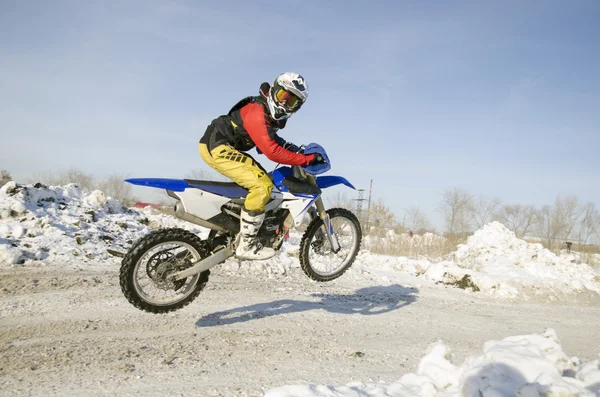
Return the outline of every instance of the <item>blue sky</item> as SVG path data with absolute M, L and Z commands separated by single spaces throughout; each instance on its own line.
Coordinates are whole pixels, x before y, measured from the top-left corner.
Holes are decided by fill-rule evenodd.
M 444 188 L 460 187 L 476 195 L 499 197 L 508 203 L 541 205 L 552 203 L 557 194 L 572 194 L 600 205 L 600 2 L 591 1 L 334 1 L 320 0 L 288 3 L 272 1 L 179 1 L 133 0 L 92 2 L 80 1 L 0 1 L 0 168 L 6 168 L 19 180 L 40 172 L 75 167 L 102 177 L 117 172 L 139 177 L 181 177 L 195 169 L 207 169 L 197 151 L 197 142 L 212 119 L 228 110 L 239 98 L 256 94 L 260 82 L 273 80 L 282 71 L 297 71 L 307 78 L 311 98 L 280 135 L 294 143 L 318 142 L 328 149 L 335 174 L 344 175 L 357 186 L 366 189 L 373 178 L 373 197 L 382 199 L 400 216 L 409 205 L 419 206 L 435 225 L 440 223 L 435 209 Z M 274 165 L 261 156 L 267 169 Z

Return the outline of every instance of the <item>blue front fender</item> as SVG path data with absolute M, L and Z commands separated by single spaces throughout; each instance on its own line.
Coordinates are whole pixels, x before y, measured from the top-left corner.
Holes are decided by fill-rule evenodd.
M 318 187 L 322 189 L 334 186 L 340 184 L 345 185 L 355 190 L 357 189 L 346 179 L 340 176 L 320 176 L 316 178 Z

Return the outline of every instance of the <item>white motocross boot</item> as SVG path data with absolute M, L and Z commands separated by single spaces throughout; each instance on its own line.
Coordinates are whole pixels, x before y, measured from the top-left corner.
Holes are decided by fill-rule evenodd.
M 268 259 L 274 256 L 276 253 L 273 248 L 263 247 L 259 245 L 256 237 L 265 217 L 265 212 L 258 213 L 255 211 L 248 211 L 244 208 L 241 212 L 240 223 L 240 232 L 238 238 L 238 243 L 235 254 L 237 258 L 248 260 L 261 260 Z

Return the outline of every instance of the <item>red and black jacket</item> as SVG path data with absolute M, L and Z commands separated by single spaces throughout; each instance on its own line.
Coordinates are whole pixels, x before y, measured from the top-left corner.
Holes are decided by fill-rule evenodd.
M 277 135 L 278 130 L 285 127 L 286 120 L 278 121 L 271 118 L 265 97 L 261 95 L 242 99 L 225 115 L 220 116 L 211 122 L 200 142 L 208 146 L 209 151 L 222 144 L 227 144 L 240 151 L 247 151 L 255 147 L 259 153 L 263 153 L 271 160 L 278 163 L 290 165 L 308 165 L 314 156 L 295 153 L 299 148 L 288 143 Z M 262 86 L 260 91 L 265 92 Z

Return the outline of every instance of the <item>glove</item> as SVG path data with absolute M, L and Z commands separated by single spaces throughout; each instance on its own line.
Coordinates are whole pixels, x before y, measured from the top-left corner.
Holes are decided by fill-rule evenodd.
M 326 162 L 325 158 L 320 154 L 319 153 L 315 153 L 313 158 L 310 162 L 309 165 L 313 166 L 311 165 L 325 164 Z

